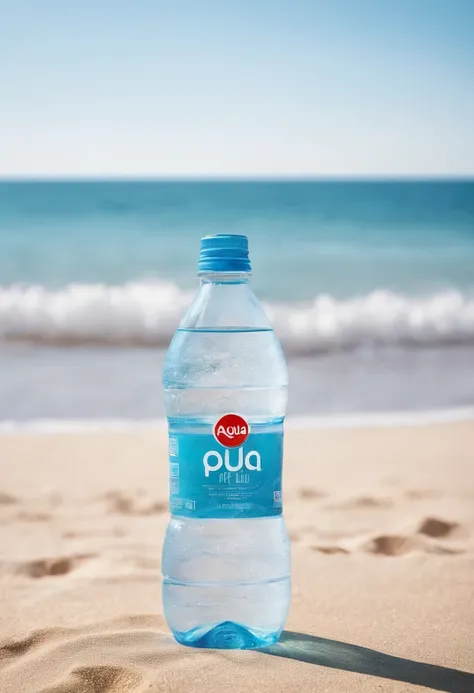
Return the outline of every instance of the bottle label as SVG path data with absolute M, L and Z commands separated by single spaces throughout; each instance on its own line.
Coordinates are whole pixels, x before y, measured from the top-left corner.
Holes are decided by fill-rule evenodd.
M 250 518 L 282 515 L 282 495 L 281 490 L 283 443 L 283 426 L 282 422 L 255 426 L 252 431 L 244 418 L 236 414 L 226 414 L 215 423 L 211 432 L 209 426 L 202 425 L 170 426 L 169 434 L 170 486 L 170 510 L 173 515 L 198 518 Z

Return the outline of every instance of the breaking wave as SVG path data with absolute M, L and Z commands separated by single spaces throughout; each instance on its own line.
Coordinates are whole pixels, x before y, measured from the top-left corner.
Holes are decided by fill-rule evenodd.
M 13 285 L 0 287 L 0 342 L 15 341 L 62 346 L 84 345 L 133 346 L 163 346 L 167 345 L 193 295 L 172 283 L 160 282 L 133 282 L 122 285 L 88 284 L 72 284 L 57 290 L 52 290 L 40 285 Z M 308 354 L 363 346 L 394 345 L 426 346 L 474 343 L 474 296 L 453 289 L 425 296 L 415 297 L 380 289 L 364 296 L 340 300 L 327 295 L 318 295 L 312 301 L 282 304 L 266 304 L 266 310 L 288 354 Z

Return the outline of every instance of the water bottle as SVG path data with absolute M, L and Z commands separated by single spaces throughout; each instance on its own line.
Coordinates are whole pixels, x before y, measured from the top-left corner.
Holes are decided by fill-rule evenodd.
M 279 638 L 287 616 L 290 597 L 290 547 L 282 512 L 282 489 L 283 425 L 287 402 L 287 368 L 281 347 L 262 308 L 249 285 L 250 263 L 246 236 L 221 234 L 202 238 L 199 265 L 200 288 L 171 342 L 164 365 L 163 382 L 169 435 L 170 517 L 164 542 L 162 561 L 164 614 L 175 639 L 183 645 L 202 648 L 247 649 L 269 645 Z

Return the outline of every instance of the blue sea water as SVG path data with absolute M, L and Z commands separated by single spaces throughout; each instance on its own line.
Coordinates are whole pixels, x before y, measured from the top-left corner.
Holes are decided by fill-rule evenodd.
M 116 284 L 154 277 L 168 279 L 185 288 L 194 286 L 199 237 L 208 233 L 246 233 L 250 238 L 256 290 L 270 299 L 289 301 L 313 297 L 321 291 L 339 298 L 360 295 L 381 287 L 406 292 L 428 292 L 448 287 L 469 288 L 474 285 L 474 182 L 297 182 L 163 183 L 117 182 L 47 183 L 0 183 L 0 277 L 2 286 L 17 282 L 41 284 L 57 288 L 71 282 Z
M 292 381 L 290 413 L 323 413 L 462 406 L 474 401 L 474 181 L 123 182 L 0 182 L 0 419 L 148 417 L 161 416 L 160 364 L 164 350 L 196 286 L 196 268 L 200 236 L 210 233 L 243 233 L 249 236 L 256 293 L 265 303 L 288 356 Z

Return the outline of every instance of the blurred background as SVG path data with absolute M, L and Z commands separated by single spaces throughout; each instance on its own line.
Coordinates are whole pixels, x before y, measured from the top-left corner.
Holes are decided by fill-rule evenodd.
M 455 409 L 474 405 L 474 4 L 469 0 L 340 0 L 118 1 L 0 0 L 0 420 L 4 426 L 41 420 L 148 420 L 162 417 L 161 367 L 166 347 L 195 290 L 200 236 L 213 232 L 245 233 L 249 236 L 256 294 L 263 300 L 286 350 L 291 376 L 290 415 L 331 416 Z

